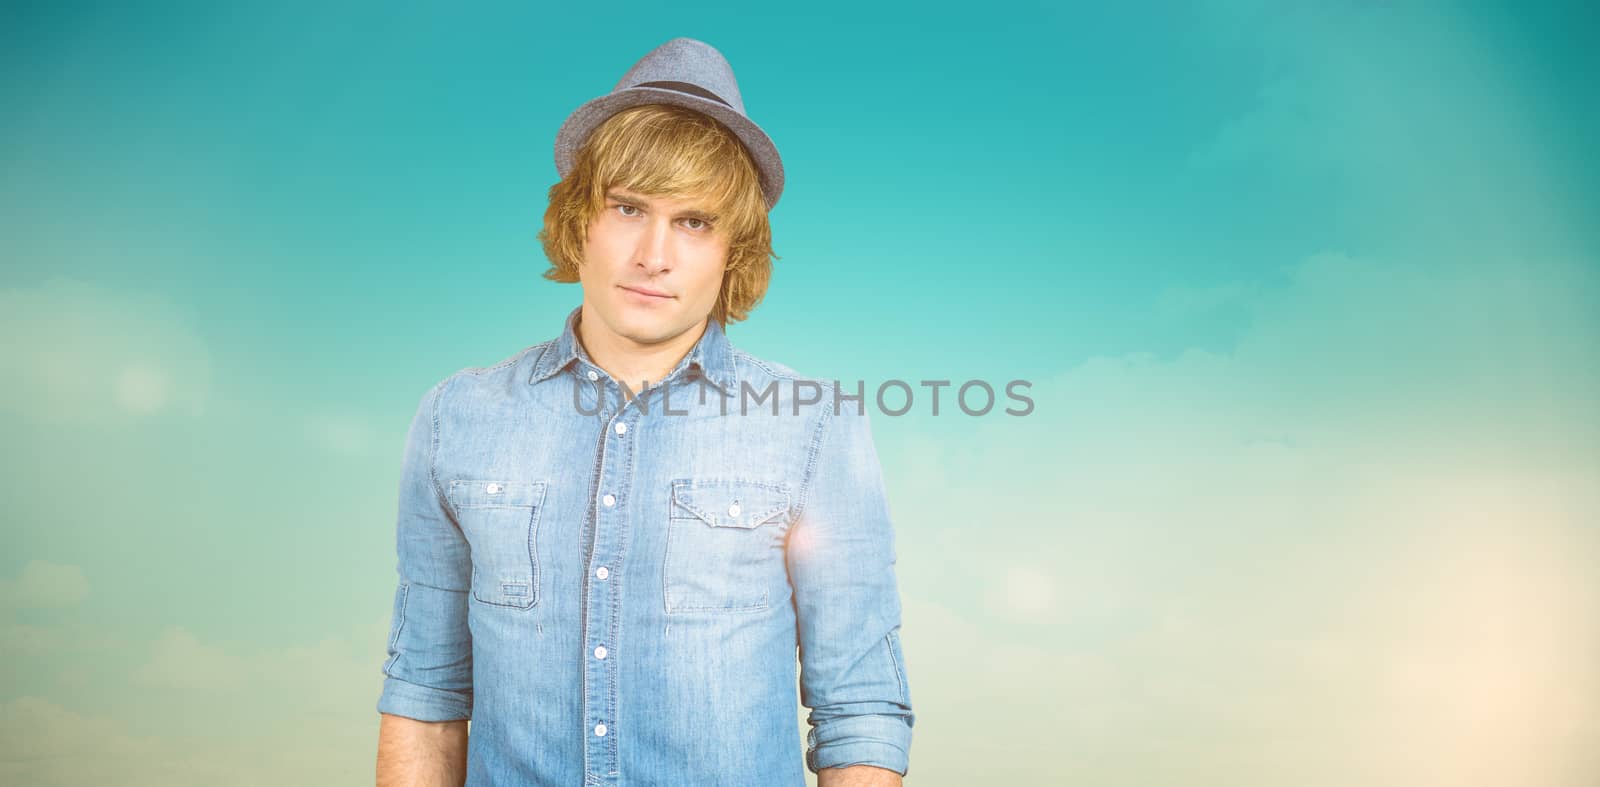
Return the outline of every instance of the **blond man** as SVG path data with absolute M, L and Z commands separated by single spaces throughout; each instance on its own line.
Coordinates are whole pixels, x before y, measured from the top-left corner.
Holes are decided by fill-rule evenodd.
M 824 787 L 899 784 L 906 773 L 914 718 L 902 648 L 892 526 L 862 394 L 747 353 L 728 342 L 725 326 L 746 319 L 765 294 L 774 257 L 768 215 L 783 191 L 783 171 L 776 147 L 747 116 L 730 66 L 718 51 L 701 41 L 677 37 L 638 60 L 611 92 L 576 109 L 556 137 L 558 172 L 540 237 L 551 264 L 545 278 L 581 285 L 582 302 L 567 315 L 559 335 L 491 366 L 462 369 L 430 388 L 418 406 L 404 456 L 397 535 L 399 577 L 380 700 L 379 785 L 804 785 L 807 767 Z M 802 750 L 797 702 L 810 708 Z

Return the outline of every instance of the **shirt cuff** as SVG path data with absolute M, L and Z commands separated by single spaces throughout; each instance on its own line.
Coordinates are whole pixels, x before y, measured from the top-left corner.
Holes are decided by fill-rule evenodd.
M 810 744 L 806 758 L 808 768 L 814 773 L 822 769 L 858 765 L 869 765 L 889 769 L 904 776 L 908 769 L 908 756 L 912 731 L 902 718 L 893 716 L 866 715 L 838 718 L 813 727 L 809 734 Z
M 460 692 L 427 687 L 386 676 L 377 706 L 378 712 L 430 722 L 470 719 L 472 710 L 472 697 L 470 691 Z

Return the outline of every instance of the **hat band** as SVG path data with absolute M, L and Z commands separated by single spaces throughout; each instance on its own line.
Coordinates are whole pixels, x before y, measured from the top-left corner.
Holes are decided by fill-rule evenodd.
M 649 87 L 666 89 L 689 94 L 714 101 L 725 106 L 732 108 L 728 103 L 715 94 L 695 84 L 675 81 L 654 81 L 636 84 L 632 87 Z

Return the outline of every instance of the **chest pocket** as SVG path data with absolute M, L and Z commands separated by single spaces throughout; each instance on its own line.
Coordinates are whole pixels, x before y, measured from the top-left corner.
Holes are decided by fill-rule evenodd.
M 474 597 L 482 603 L 524 609 L 533 607 L 538 601 L 540 582 L 537 542 L 538 527 L 546 489 L 545 483 L 484 480 L 454 480 L 450 482 L 449 495 L 471 548 L 473 568 L 471 584 Z
M 789 523 L 790 493 L 785 485 L 732 479 L 683 479 L 672 481 L 670 515 L 665 561 L 665 604 L 667 613 L 760 611 L 769 607 L 771 588 L 785 581 L 784 538 Z

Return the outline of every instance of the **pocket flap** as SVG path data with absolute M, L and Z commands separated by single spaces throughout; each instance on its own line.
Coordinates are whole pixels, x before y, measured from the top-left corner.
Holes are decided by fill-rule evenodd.
M 519 482 L 492 480 L 476 480 L 458 479 L 451 481 L 449 494 L 452 502 L 457 508 L 515 507 L 536 507 L 541 503 L 545 490 L 545 484 L 541 482 Z
M 789 508 L 789 493 L 784 486 L 748 481 L 727 481 L 696 479 L 674 481 L 672 491 L 675 516 L 691 515 L 713 526 L 724 527 L 753 528 L 770 521 L 780 521 L 787 515 Z

